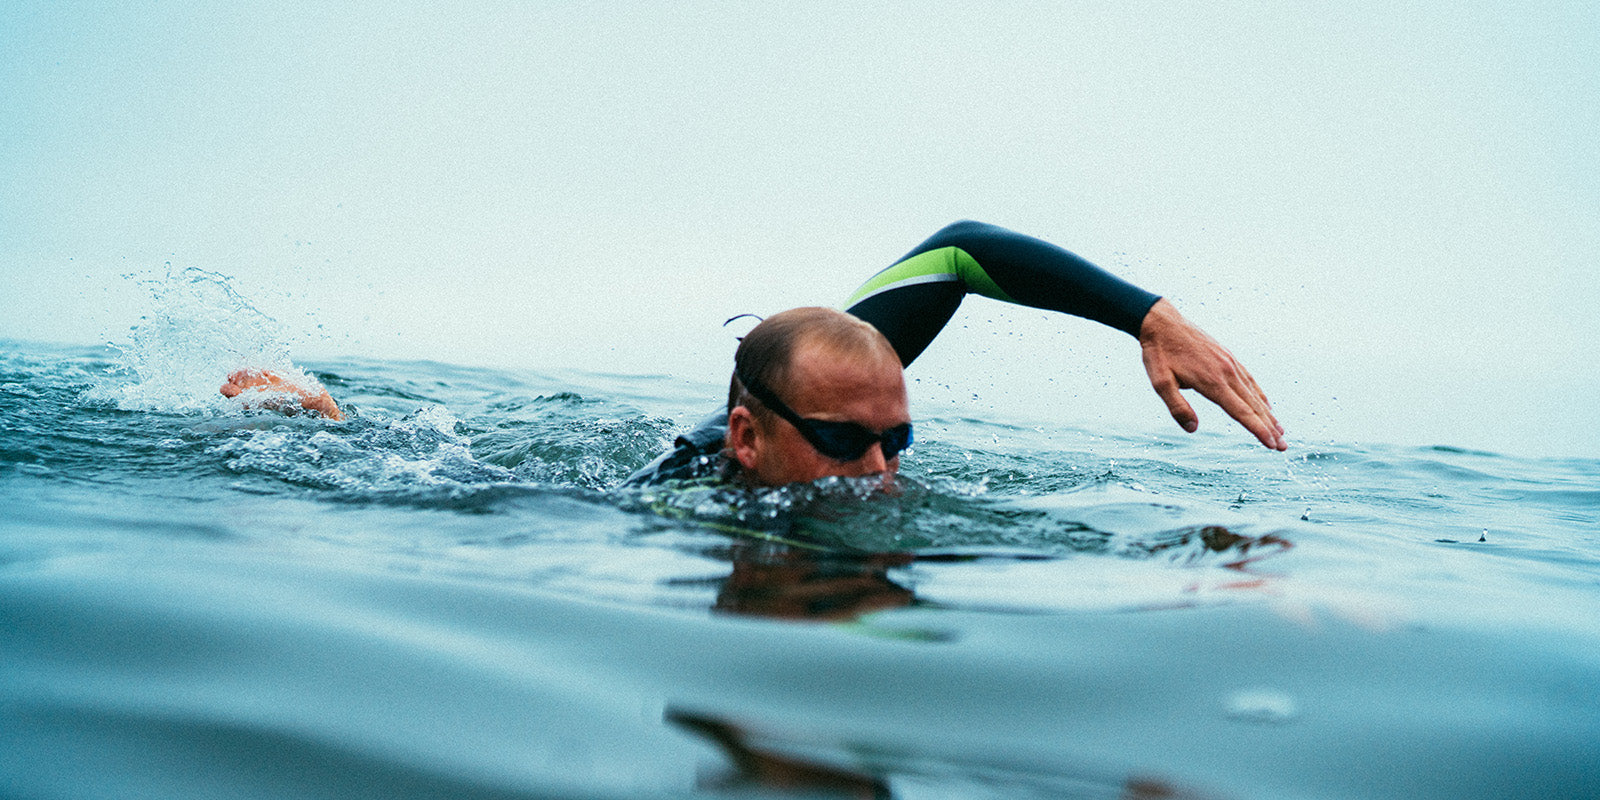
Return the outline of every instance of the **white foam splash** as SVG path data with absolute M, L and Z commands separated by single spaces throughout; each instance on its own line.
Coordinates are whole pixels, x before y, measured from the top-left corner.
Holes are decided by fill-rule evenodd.
M 218 389 L 232 371 L 245 367 L 274 370 L 292 382 L 314 387 L 321 384 L 292 363 L 281 325 L 233 289 L 231 277 L 197 268 L 169 270 L 163 275 L 142 281 L 154 300 L 154 309 L 131 328 L 127 343 L 110 343 L 121 354 L 121 362 L 114 371 L 116 378 L 90 392 L 89 399 L 112 403 L 121 409 L 138 411 L 237 413 L 243 404 L 222 397 Z
M 210 451 L 225 458 L 228 469 L 238 473 L 274 476 L 294 484 L 351 493 L 370 499 L 380 496 L 424 496 L 441 488 L 457 495 L 517 480 L 510 470 L 478 461 L 471 453 L 469 439 L 455 430 L 460 421 L 442 406 L 428 405 L 400 420 L 333 431 L 288 420 L 270 429 L 242 430 Z

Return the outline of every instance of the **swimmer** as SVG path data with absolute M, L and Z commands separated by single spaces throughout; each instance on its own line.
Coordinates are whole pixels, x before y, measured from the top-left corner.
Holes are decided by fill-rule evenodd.
M 978 293 L 998 300 L 1081 316 L 1124 331 L 1138 340 L 1146 374 L 1174 420 L 1187 432 L 1198 430 L 1198 416 L 1181 391 L 1193 390 L 1215 403 L 1269 449 L 1287 450 L 1285 432 L 1256 381 L 1228 350 L 1181 315 L 1172 303 L 1124 282 L 1064 249 L 999 227 L 968 221 L 947 226 L 858 289 L 848 302 L 848 313 L 816 307 L 786 311 L 763 321 L 744 337 L 737 351 L 727 407 L 676 440 L 674 449 L 628 479 L 635 484 L 703 476 L 709 466 L 754 485 L 771 486 L 832 476 L 893 475 L 913 437 L 903 372 L 945 326 L 966 294 Z
M 1181 391 L 1194 390 L 1220 407 L 1268 449 L 1287 450 L 1283 428 L 1254 378 L 1221 344 L 1184 318 L 1172 303 L 1125 282 L 1058 246 L 991 225 L 964 220 L 946 227 L 862 285 L 847 302 L 847 311 L 807 307 L 775 314 L 752 329 L 737 348 L 727 407 L 677 439 L 673 449 L 628 479 L 633 484 L 717 474 L 759 486 L 775 486 L 833 476 L 894 475 L 913 435 L 903 371 L 937 336 L 967 294 L 1079 316 L 1122 330 L 1138 340 L 1146 374 L 1174 420 L 1188 433 L 1198 429 L 1198 416 Z M 242 371 L 231 376 L 222 393 L 233 398 L 247 389 L 289 392 L 301 398 L 300 407 L 335 420 L 344 418 L 327 392 L 294 386 L 271 372 Z

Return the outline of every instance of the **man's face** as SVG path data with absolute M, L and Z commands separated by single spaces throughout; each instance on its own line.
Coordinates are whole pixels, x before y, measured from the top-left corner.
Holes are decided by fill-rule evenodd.
M 901 365 L 891 350 L 848 359 L 819 345 L 801 343 L 794 354 L 787 385 L 772 390 L 801 417 L 832 421 L 855 422 L 876 433 L 911 420 Z M 792 424 L 769 412 L 756 417 L 748 408 L 738 407 L 729 415 L 729 445 L 749 478 L 757 484 L 774 486 L 831 476 L 894 475 L 898 468 L 898 456 L 885 460 L 880 444 L 873 444 L 860 458 L 843 463 L 817 452 Z

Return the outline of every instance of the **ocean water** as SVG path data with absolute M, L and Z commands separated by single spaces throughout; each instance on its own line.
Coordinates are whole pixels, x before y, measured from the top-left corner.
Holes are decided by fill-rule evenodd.
M 193 272 L 151 284 L 160 306 L 116 350 L 4 342 L 0 362 L 0 798 L 630 798 L 653 797 L 1139 798 L 1600 798 L 1600 459 L 1523 458 L 1451 448 L 1328 442 L 1271 454 L 1234 435 L 1125 436 L 1078 419 L 1045 426 L 971 416 L 922 417 L 895 495 L 847 480 L 761 493 L 703 484 L 632 489 L 619 484 L 716 403 L 717 389 L 659 376 L 514 371 L 354 358 L 306 365 L 352 413 L 345 423 L 245 409 L 215 392 L 228 370 L 244 363 L 291 369 L 285 335 L 215 274 Z

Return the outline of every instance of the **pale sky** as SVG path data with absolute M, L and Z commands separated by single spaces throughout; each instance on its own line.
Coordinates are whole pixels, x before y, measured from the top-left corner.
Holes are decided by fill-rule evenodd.
M 1270 393 L 1294 442 L 1359 441 L 1457 445 L 1516 453 L 1600 456 L 1591 395 L 1600 384 L 1600 6 L 1575 3 L 607 3 L 305 4 L 7 2 L 0 19 L 0 337 L 88 343 L 124 339 L 149 300 L 135 278 L 191 265 L 232 276 L 238 290 L 301 336 L 296 353 L 670 375 L 713 386 L 725 380 L 733 342 L 724 318 L 806 304 L 836 305 L 861 281 L 947 222 L 971 217 L 1047 238 L 1167 297 L 1236 352 Z M 911 373 L 914 414 L 992 414 L 1119 430 L 1176 430 L 1144 380 L 1132 339 L 1085 322 L 975 299 Z M 1201 408 L 1203 429 L 1227 430 L 1219 410 Z

